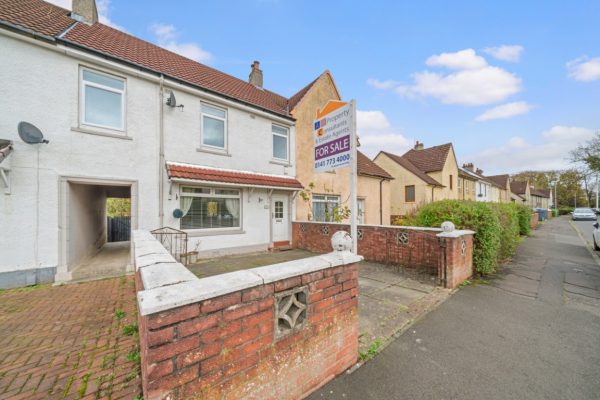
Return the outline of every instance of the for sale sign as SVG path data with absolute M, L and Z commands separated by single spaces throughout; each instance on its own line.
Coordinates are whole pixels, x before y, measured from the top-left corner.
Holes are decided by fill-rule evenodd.
M 315 162 L 314 166 L 316 172 L 322 172 L 334 170 L 343 167 L 349 166 L 351 162 L 351 158 L 352 141 L 354 137 L 353 130 L 353 114 L 351 105 L 347 103 L 339 101 L 331 101 L 319 112 L 317 112 L 317 120 L 314 121 L 314 158 Z

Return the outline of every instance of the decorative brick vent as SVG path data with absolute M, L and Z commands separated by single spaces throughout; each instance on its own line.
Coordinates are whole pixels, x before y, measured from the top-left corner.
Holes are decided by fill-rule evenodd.
M 329 227 L 328 225 L 324 225 L 322 226 L 321 227 L 321 234 L 324 235 L 329 235 L 330 229 L 329 231 Z
M 305 224 L 301 224 L 300 226 L 300 230 L 302 234 L 306 233 L 307 229 L 307 225 Z
M 358 229 L 357 232 L 357 238 L 358 240 L 362 240 L 363 238 L 363 231 L 362 229 Z
M 308 288 L 305 286 L 296 288 L 280 293 L 276 294 L 275 305 L 276 309 L 275 330 L 275 337 L 280 338 L 284 337 L 293 332 L 300 330 L 305 324 L 307 320 L 308 296 Z
M 461 255 L 464 257 L 466 254 L 467 245 L 465 239 L 461 240 Z
M 396 241 L 398 245 L 407 245 L 409 242 L 409 236 L 408 232 L 402 231 L 404 232 L 398 232 L 396 237 Z

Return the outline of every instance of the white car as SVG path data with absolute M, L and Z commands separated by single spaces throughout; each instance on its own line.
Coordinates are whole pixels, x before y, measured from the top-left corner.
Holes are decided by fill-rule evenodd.
M 572 220 L 592 220 L 596 221 L 597 217 L 594 211 L 590 208 L 577 208 L 573 211 L 572 216 Z
M 593 243 L 594 247 L 595 250 L 600 251 L 600 246 L 597 244 L 600 243 L 600 223 L 597 222 L 593 224 L 594 228 L 595 228 L 592 235 L 593 239 Z

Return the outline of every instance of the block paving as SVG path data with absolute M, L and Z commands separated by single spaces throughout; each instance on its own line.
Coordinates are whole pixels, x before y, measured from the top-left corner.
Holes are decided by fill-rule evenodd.
M 137 322 L 134 281 L 132 276 L 60 286 L 44 286 L 0 291 L 0 399 L 133 399 L 141 395 L 141 382 L 137 357 L 138 343 L 137 333 L 130 335 L 124 334 L 124 327 Z

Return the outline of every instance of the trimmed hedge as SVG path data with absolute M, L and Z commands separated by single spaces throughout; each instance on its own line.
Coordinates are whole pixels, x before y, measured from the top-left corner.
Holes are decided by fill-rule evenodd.
M 571 214 L 574 210 L 574 208 L 572 207 L 562 207 L 558 209 L 558 214 L 561 215 L 567 215 Z
M 511 203 L 494 203 L 452 200 L 445 200 L 427 204 L 422 207 L 411 221 L 411 225 L 417 226 L 438 227 L 445 221 L 452 221 L 458 229 L 470 229 L 475 231 L 474 240 L 473 259 L 475 271 L 481 274 L 487 274 L 495 272 L 498 263 L 506 260 L 513 255 L 519 242 L 520 235 L 530 234 L 530 225 L 531 211 L 528 207 Z

